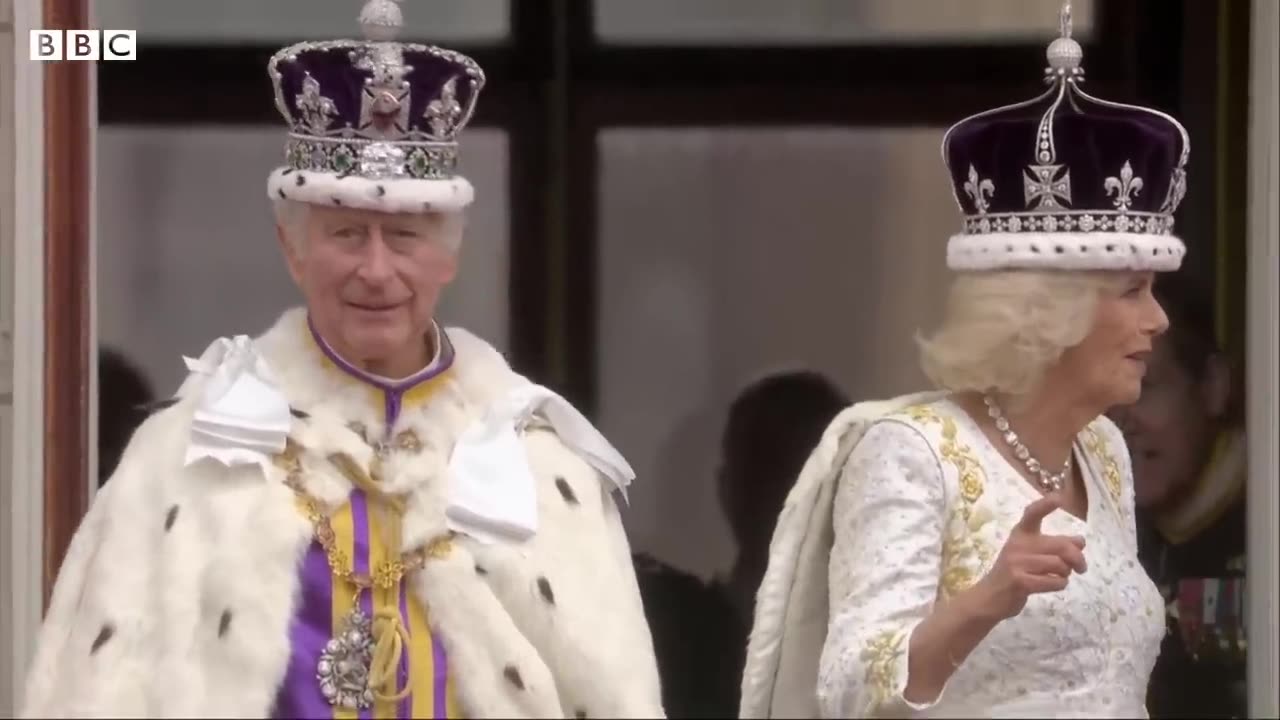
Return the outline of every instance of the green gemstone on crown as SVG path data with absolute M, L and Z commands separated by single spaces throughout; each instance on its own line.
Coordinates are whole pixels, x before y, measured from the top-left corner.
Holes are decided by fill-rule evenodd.
M 343 145 L 337 148 L 331 155 L 331 165 L 333 169 L 340 173 L 348 172 L 354 167 L 355 161 L 355 154 L 349 146 Z

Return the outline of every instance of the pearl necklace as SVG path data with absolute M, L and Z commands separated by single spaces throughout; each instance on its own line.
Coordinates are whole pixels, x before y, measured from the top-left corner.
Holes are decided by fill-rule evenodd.
M 1004 440 L 1013 450 L 1015 456 L 1025 464 L 1027 470 L 1036 478 L 1041 488 L 1047 492 L 1060 492 L 1065 485 L 1072 468 L 1072 458 L 1070 452 L 1060 472 L 1048 473 L 1036 458 L 1032 456 L 1028 448 L 1011 429 L 1007 418 L 992 396 L 986 395 L 984 399 L 988 413 Z

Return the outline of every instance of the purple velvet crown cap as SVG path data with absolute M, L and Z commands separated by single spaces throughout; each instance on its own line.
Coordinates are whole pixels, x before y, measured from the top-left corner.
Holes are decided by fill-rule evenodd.
M 403 23 L 398 0 L 367 0 L 359 18 L 365 39 L 300 42 L 280 50 L 267 63 L 277 108 L 289 126 L 284 163 L 268 180 L 268 193 L 274 198 L 396 212 L 417 212 L 460 209 L 471 203 L 475 191 L 458 172 L 458 135 L 470 121 L 486 79 L 482 70 L 469 56 L 443 48 L 394 40 Z
M 1097 99 L 1083 91 L 1082 47 L 1071 37 L 1070 2 L 1063 7 L 1060 36 L 1048 47 L 1047 92 L 1032 100 L 979 113 L 950 127 L 943 141 L 943 155 L 964 220 L 963 230 L 948 243 L 948 265 L 955 270 L 1035 269 L 1174 271 L 1180 264 L 1186 248 L 1173 233 L 1174 213 L 1185 194 L 1189 140 L 1185 128 L 1172 117 L 1156 110 Z

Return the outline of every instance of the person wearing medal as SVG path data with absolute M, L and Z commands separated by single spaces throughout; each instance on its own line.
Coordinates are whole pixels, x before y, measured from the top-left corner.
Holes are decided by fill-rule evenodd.
M 1246 532 L 1245 523 L 1246 448 L 1237 375 L 1217 339 L 1210 304 L 1188 279 L 1157 285 L 1157 293 L 1170 318 L 1170 330 L 1155 343 L 1141 398 L 1134 404 L 1115 409 L 1112 415 L 1124 432 L 1133 454 L 1140 558 L 1166 599 L 1169 630 L 1151 680 L 1149 708 L 1155 717 L 1247 717 L 1246 667 L 1247 641 L 1244 624 Z
M 923 368 L 938 390 L 855 406 L 838 416 L 808 460 L 779 520 L 759 595 L 743 682 L 741 717 L 1144 717 L 1148 680 L 1165 631 L 1162 598 L 1137 561 L 1133 472 L 1124 438 L 1105 411 L 1137 399 L 1153 342 L 1168 322 L 1152 291 L 1155 273 L 1177 270 L 1186 250 L 1172 230 L 1174 213 L 1184 195 L 1189 143 L 1184 127 L 1162 112 L 1097 99 L 1082 90 L 1081 47 L 1071 37 L 1070 4 L 1065 3 L 1061 34 L 1048 48 L 1047 92 L 1031 100 L 977 114 L 953 126 L 943 139 L 943 154 L 964 219 L 963 230 L 948 241 L 947 264 L 956 273 L 939 330 L 920 341 Z
M 268 65 L 277 107 L 289 125 L 285 164 L 267 178 L 284 259 L 305 301 L 259 337 L 220 338 L 186 365 L 192 371 L 174 398 L 142 424 L 78 530 L 59 573 L 27 683 L 22 716 L 363 718 L 662 717 L 656 662 L 618 509 L 634 474 L 624 459 L 568 402 L 515 373 L 491 345 L 464 330 L 436 324 L 437 299 L 456 273 L 471 185 L 457 172 L 458 136 L 472 116 L 486 76 L 472 59 L 447 49 L 395 41 L 403 16 L 395 1 L 369 0 L 359 15 L 365 39 L 299 43 L 275 53 Z

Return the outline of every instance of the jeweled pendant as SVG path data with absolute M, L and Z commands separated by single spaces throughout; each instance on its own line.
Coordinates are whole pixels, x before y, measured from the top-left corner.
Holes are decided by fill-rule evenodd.
M 330 705 L 348 710 L 363 710 L 372 707 L 374 698 L 368 681 L 373 649 L 372 620 L 358 609 L 354 609 L 343 619 L 339 632 L 328 641 L 317 664 L 317 677 L 322 695 Z

